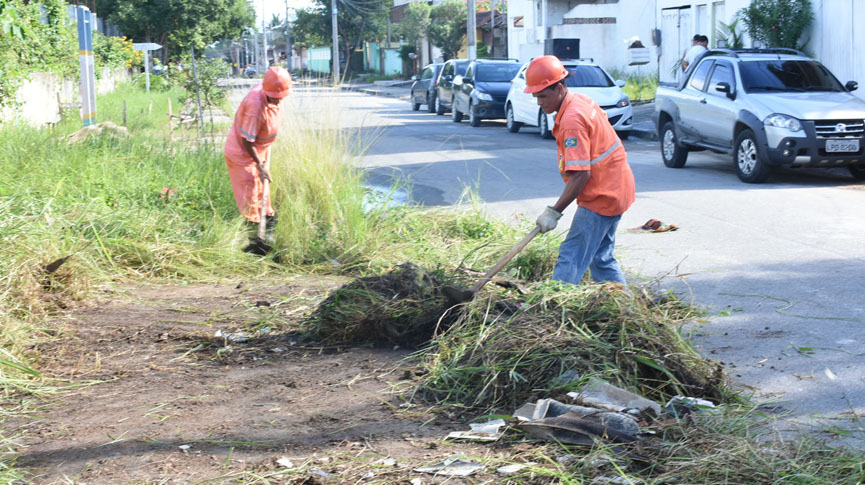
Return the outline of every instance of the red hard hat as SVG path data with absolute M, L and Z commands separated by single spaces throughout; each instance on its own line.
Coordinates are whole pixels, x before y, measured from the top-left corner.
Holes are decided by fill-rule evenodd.
M 525 73 L 526 83 L 525 93 L 536 93 L 566 78 L 569 74 L 559 59 L 552 55 L 546 55 L 532 60 Z
M 293 86 L 293 82 L 290 73 L 282 67 L 275 66 L 268 69 L 263 80 L 263 91 L 265 95 L 274 98 L 284 98 L 290 94 Z

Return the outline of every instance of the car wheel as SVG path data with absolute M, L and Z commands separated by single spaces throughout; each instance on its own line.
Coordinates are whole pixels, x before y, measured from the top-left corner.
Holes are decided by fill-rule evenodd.
M 441 104 L 440 100 L 438 96 L 436 96 L 435 99 L 435 113 L 438 115 L 444 115 L 445 111 L 444 107 Z
M 770 168 L 765 161 L 761 159 L 753 131 L 749 129 L 741 130 L 735 141 L 734 164 L 735 162 L 738 177 L 744 182 L 749 183 L 760 183 L 765 181 L 768 177 L 770 173 Z
M 427 109 L 429 113 L 435 113 L 436 111 L 436 102 L 435 100 L 436 98 L 434 93 L 427 95 Z
M 477 115 L 476 111 L 470 103 L 468 113 L 470 126 L 475 127 L 479 127 L 481 123 L 481 116 Z
M 660 144 L 662 157 L 665 165 L 670 168 L 681 168 L 685 166 L 688 154 L 688 149 L 680 145 L 677 138 L 672 121 L 668 121 L 662 128 L 661 142 Z
M 860 164 L 848 166 L 848 170 L 853 177 L 858 180 L 865 180 L 865 163 Z
M 412 105 L 412 110 L 415 111 L 419 111 L 420 107 L 420 103 L 413 102 Z
M 451 108 L 452 120 L 453 122 L 458 123 L 462 121 L 463 115 L 457 108 L 456 108 L 455 101 Z
M 507 130 L 511 133 L 517 133 L 523 124 L 514 120 L 514 115 L 512 105 L 508 103 L 506 110 L 506 122 Z
M 621 140 L 625 140 L 629 138 L 630 134 L 630 131 L 617 131 L 617 134 Z
M 548 120 L 546 114 L 541 109 L 539 113 L 538 123 L 540 135 L 542 138 L 547 139 L 553 138 L 552 133 L 548 126 Z

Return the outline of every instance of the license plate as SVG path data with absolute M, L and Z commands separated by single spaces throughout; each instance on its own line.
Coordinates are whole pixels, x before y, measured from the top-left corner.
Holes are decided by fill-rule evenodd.
M 831 139 L 825 141 L 825 151 L 828 153 L 836 153 L 859 152 L 859 139 Z

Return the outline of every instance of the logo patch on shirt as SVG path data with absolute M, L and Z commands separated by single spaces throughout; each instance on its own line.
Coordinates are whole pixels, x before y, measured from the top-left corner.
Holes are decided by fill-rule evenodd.
M 566 138 L 564 141 L 564 147 L 567 148 L 573 148 L 577 147 L 578 143 L 578 142 L 577 138 Z

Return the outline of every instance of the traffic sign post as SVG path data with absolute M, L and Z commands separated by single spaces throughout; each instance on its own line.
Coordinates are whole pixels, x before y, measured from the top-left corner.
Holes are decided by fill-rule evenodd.
M 149 92 L 150 88 L 150 80 L 149 57 L 149 52 L 161 49 L 163 47 L 159 44 L 155 43 L 134 43 L 133 46 L 134 50 L 144 51 L 145 78 L 146 82 L 146 92 L 150 93 Z

